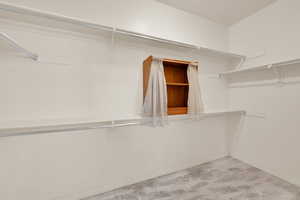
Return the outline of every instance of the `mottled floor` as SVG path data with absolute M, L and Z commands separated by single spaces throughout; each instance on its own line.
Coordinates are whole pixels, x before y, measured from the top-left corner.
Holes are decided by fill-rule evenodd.
M 87 198 L 84 200 L 300 200 L 300 188 L 290 184 L 258 169 L 232 158 L 228 157 L 204 164 L 182 171 L 129 186 L 113 191 L 99 195 Z

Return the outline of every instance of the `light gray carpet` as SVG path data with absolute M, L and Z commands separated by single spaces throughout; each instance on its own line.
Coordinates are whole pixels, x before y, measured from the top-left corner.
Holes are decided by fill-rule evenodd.
M 226 157 L 209 163 L 204 164 L 182 171 L 129 186 L 99 195 L 87 198 L 84 200 L 300 200 L 300 188 L 286 182 L 278 178 L 230 157 Z

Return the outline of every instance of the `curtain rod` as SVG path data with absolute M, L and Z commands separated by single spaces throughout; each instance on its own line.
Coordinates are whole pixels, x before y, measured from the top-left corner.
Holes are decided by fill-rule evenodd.
M 173 61 L 171 60 L 178 61 L 182 61 L 187 63 L 185 64 L 189 64 L 194 66 L 198 66 L 199 62 L 198 64 L 198 61 L 190 61 L 175 59 L 170 59 L 164 58 L 153 56 L 152 55 L 152 59 L 159 61 Z

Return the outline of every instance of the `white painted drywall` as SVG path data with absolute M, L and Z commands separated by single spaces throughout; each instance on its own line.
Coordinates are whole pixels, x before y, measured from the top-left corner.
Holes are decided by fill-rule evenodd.
M 214 21 L 218 23 L 227 25 L 229 26 L 238 22 L 248 16 L 267 6 L 277 0 L 252 0 L 248 1 L 234 0 L 187 0 L 184 1 L 180 0 L 157 0 L 161 2 L 189 12 L 197 14 L 200 16 L 205 17 Z
M 206 110 L 225 110 L 228 105 L 228 91 L 223 81 L 219 79 L 210 79 L 209 75 L 226 69 L 227 60 L 206 55 L 200 55 L 183 48 L 179 48 L 117 36 L 112 47 L 111 36 L 106 34 L 95 37 L 55 30 L 47 28 L 1 20 L 0 30 L 8 34 L 25 47 L 40 55 L 40 61 L 36 62 L 31 60 L 16 56 L 13 51 L 1 48 L 0 71 L 0 124 L 1 128 L 8 127 L 40 125 L 45 124 L 133 118 L 137 117 L 140 111 L 142 95 L 141 81 L 142 63 L 147 56 L 153 55 L 186 59 L 199 59 L 201 63 L 201 83 Z M 166 128 L 131 127 L 101 130 L 6 138 L 0 138 L 0 199 L 11 200 L 53 200 L 72 200 L 99 193 L 192 166 L 228 155 L 227 137 L 227 117 L 217 117 L 198 122 L 187 121 L 175 122 Z M 176 17 L 169 32 L 156 26 L 153 33 L 157 35 L 164 33 L 171 39 L 179 39 L 203 41 L 214 46 L 225 47 L 224 28 L 206 22 L 202 27 L 200 18 L 154 4 L 152 10 L 161 10 L 155 14 L 156 20 L 164 18 L 166 13 Z M 102 13 L 96 7 L 85 2 L 77 7 L 85 12 L 93 22 L 102 19 Z M 53 6 L 57 8 L 66 8 L 83 18 L 74 7 L 74 2 L 65 5 L 59 1 L 50 4 L 31 1 L 35 5 L 44 5 L 48 10 Z M 146 6 L 143 11 L 130 4 L 131 9 L 128 13 L 138 10 L 140 14 L 150 12 Z M 180 28 L 174 24 L 188 24 L 190 31 L 179 32 Z M 148 14 L 148 19 L 140 23 L 149 27 L 153 23 Z M 122 25 L 135 27 L 133 22 L 123 20 Z M 201 26 L 207 37 L 199 33 Z M 98 12 L 87 12 L 87 7 Z M 161 20 L 164 27 L 168 21 Z M 64 10 L 60 10 L 61 13 L 71 14 Z M 121 19 L 126 14 L 120 14 Z
M 0 145 L 1 170 L 0 175 L 0 199 L 15 200 L 38 200 L 43 199 L 74 200 L 144 180 L 203 163 L 226 155 L 225 135 L 226 119 L 222 118 L 213 118 L 198 122 L 178 122 L 164 128 L 138 127 L 132 127 L 71 133 L 62 133 L 11 138 L 1 138 Z
M 243 129 L 238 136 L 234 155 L 238 158 L 293 183 L 300 185 L 300 160 L 298 155 L 300 138 L 299 131 L 299 118 L 300 106 L 299 108 L 300 97 L 299 92 L 300 88 L 300 84 L 290 84 L 280 87 L 279 85 L 252 87 L 230 89 L 230 103 L 232 108 L 241 108 L 245 109 L 252 114 L 264 114 L 266 118 L 248 117 L 245 120 Z M 300 58 L 300 28 L 299 24 L 300 18 L 300 2 L 297 0 L 279 0 L 276 3 L 245 19 L 230 28 L 230 47 L 232 51 L 236 51 L 251 56 L 258 55 L 265 51 L 265 55 L 248 61 L 245 65 L 249 67 L 257 65 L 287 60 L 289 59 Z M 270 77 L 271 71 L 267 72 L 261 71 L 257 73 L 249 73 L 239 80 L 248 80 L 256 76 L 257 77 L 253 79 L 266 78 Z M 281 72 L 288 73 L 287 79 L 299 79 L 300 74 L 299 69 L 299 64 Z
M 66 0 L 53 0 L 49 1 L 29 0 L 10 0 L 5 2 L 19 6 L 23 6 L 35 9 L 59 14 L 109 26 L 115 26 L 129 30 L 165 38 L 194 44 L 205 47 L 208 47 L 221 50 L 227 50 L 228 30 L 226 26 L 224 25 L 217 24 L 204 18 L 179 10 L 153 0 L 97 0 L 80 1 Z
M 299 37 L 300 29 L 298 25 L 300 14 L 298 10 L 300 6 L 300 2 L 296 0 L 292 0 L 284 1 L 280 0 L 275 3 L 260 11 L 254 15 L 243 20 L 230 28 L 230 50 L 236 51 L 240 53 L 251 57 L 259 55 L 264 55 L 255 59 L 249 60 L 248 65 L 251 66 L 264 63 L 276 62 L 300 57 L 300 41 Z

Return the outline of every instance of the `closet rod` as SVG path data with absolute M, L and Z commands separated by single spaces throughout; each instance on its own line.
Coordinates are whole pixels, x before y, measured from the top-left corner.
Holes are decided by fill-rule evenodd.
M 288 65 L 299 64 L 300 63 L 300 59 L 294 59 L 292 60 L 286 61 L 273 64 L 271 64 L 271 68 L 274 67 L 278 67 Z
M 109 121 L 111 122 L 96 122 L 86 123 L 70 124 L 58 125 L 40 126 L 34 127 L 18 128 L 0 129 L 0 137 L 21 136 L 29 135 L 42 134 L 52 133 L 65 132 L 76 131 L 91 130 L 96 129 L 113 128 L 122 127 L 141 124 L 140 122 L 116 123 L 113 121 Z
M 17 51 L 22 53 L 26 55 L 25 56 L 34 60 L 37 60 L 38 59 L 38 55 L 27 50 L 21 46 L 14 40 L 7 35 L 7 34 L 0 32 L 0 39 L 7 41 L 10 45 L 14 47 Z
M 54 125 L 42 126 L 31 127 L 19 128 L 14 128 L 0 129 L 0 137 L 21 136 L 40 134 L 54 133 L 63 132 L 78 131 L 98 129 L 124 127 L 128 126 L 143 125 L 151 123 L 151 119 L 146 120 L 144 119 L 132 119 L 128 120 L 118 120 L 114 121 L 94 122 L 85 123 L 67 124 Z M 199 119 L 214 117 L 222 115 L 231 114 L 246 114 L 246 112 L 242 110 L 233 110 L 229 111 L 225 111 L 213 112 L 202 113 L 199 117 Z M 181 115 L 179 116 L 173 116 L 169 117 L 169 121 L 182 120 L 188 120 L 192 119 L 189 115 Z

